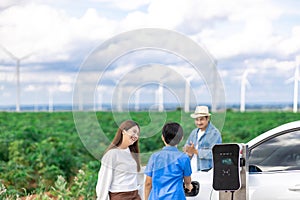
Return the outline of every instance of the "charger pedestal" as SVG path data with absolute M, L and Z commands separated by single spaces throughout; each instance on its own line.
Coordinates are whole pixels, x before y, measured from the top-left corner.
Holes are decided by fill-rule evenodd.
M 244 163 L 242 163 L 240 174 L 241 182 L 241 186 L 239 190 L 234 191 L 233 196 L 233 200 L 249 200 L 248 181 L 248 176 L 249 170 L 248 172 L 249 167 L 248 160 L 248 146 L 244 144 L 241 144 L 242 148 L 242 158 Z M 219 200 L 230 200 L 232 199 L 232 195 L 231 191 L 219 191 Z
M 248 146 L 244 144 L 218 144 L 213 147 L 214 174 L 213 181 L 213 186 L 214 190 L 219 191 L 219 200 L 249 200 L 248 187 Z

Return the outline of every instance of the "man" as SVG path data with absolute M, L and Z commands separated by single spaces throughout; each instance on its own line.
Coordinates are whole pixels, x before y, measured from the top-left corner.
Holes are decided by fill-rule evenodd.
M 194 113 L 191 114 L 191 117 L 195 119 L 195 123 L 196 127 L 191 133 L 185 144 L 184 151 L 190 156 L 191 160 L 191 166 L 193 172 L 198 171 L 206 171 L 210 170 L 213 166 L 212 159 L 212 148 L 215 144 L 222 143 L 221 135 L 218 129 L 210 122 L 210 118 L 211 114 L 210 114 L 207 106 L 197 106 Z

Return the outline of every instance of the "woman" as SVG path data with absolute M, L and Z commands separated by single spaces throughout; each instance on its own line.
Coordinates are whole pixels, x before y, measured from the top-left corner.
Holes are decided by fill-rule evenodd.
M 96 186 L 97 200 L 120 200 L 118 199 L 127 200 L 139 200 L 141 199 L 138 193 L 137 175 L 140 170 L 140 162 L 138 140 L 140 132 L 140 127 L 135 121 L 128 120 L 121 123 L 111 144 L 107 149 L 104 154 L 98 176 L 98 181 Z

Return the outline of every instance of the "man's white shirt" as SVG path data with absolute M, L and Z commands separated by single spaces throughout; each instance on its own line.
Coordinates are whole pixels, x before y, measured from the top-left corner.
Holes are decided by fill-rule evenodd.
M 197 154 L 193 154 L 191 161 L 191 164 L 192 172 L 196 172 L 198 171 L 197 168 Z M 194 145 L 195 149 L 199 149 L 198 148 L 198 142 L 203 134 L 204 134 L 205 130 L 203 131 L 202 132 L 200 128 L 197 133 L 197 143 L 195 144 Z

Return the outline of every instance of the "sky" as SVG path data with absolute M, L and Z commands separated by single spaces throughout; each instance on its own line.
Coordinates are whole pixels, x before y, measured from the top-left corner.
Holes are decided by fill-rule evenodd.
M 97 69 L 86 74 L 85 80 L 93 77 L 94 101 L 103 103 L 134 102 L 154 103 L 159 101 L 159 83 L 164 87 L 163 97 L 165 102 L 184 102 L 186 89 L 185 84 L 188 79 L 191 87 L 190 101 L 196 104 L 206 103 L 211 104 L 214 100 L 213 92 L 208 82 L 207 72 L 195 71 L 191 63 L 187 62 L 186 57 L 180 57 L 174 49 L 186 41 L 193 41 L 203 49 L 205 53 L 215 65 L 211 68 L 201 68 L 216 71 L 222 82 L 221 90 L 224 90 L 224 96 L 218 97 L 227 104 L 240 103 L 242 76 L 247 70 L 247 81 L 245 96 L 246 104 L 257 103 L 265 104 L 293 102 L 294 86 L 293 80 L 297 64 L 296 59 L 300 54 L 300 0 L 228 0 L 224 1 L 214 0 L 128 0 L 124 1 L 110 0 L 1 0 L 0 5 L 0 106 L 14 105 L 16 101 L 17 82 L 16 67 L 18 60 L 20 65 L 20 105 L 45 104 L 72 104 L 74 100 L 74 92 L 78 87 L 79 78 L 86 66 L 92 60 Z M 101 49 L 101 45 L 108 43 L 109 48 L 113 46 L 115 40 L 121 38 L 128 33 L 132 39 L 143 40 L 138 30 L 147 28 L 156 29 L 158 33 L 165 30 L 184 36 L 183 40 L 174 39 L 170 47 L 173 51 L 163 48 L 168 43 L 158 36 L 154 43 L 161 49 L 148 49 L 144 47 L 119 55 L 106 49 L 107 57 L 114 55 L 114 59 L 108 67 L 95 58 Z M 196 56 L 196 52 L 190 52 L 191 57 Z M 120 83 L 127 81 L 122 88 Z

